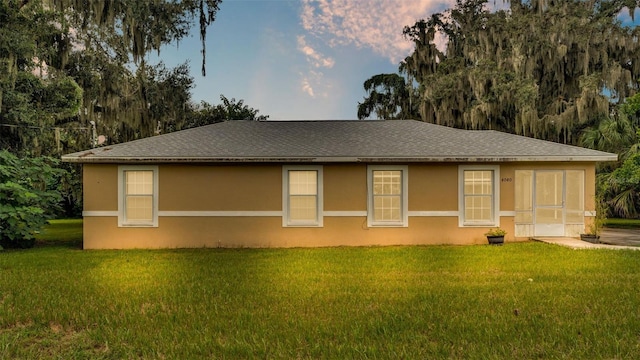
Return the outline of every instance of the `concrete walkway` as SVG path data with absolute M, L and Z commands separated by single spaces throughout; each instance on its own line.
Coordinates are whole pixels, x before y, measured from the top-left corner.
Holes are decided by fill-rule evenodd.
M 636 250 L 640 250 L 640 230 L 619 229 L 605 228 L 601 232 L 599 245 L 580 240 L 579 238 L 574 238 L 540 237 L 535 237 L 534 240 L 577 249 L 608 249 L 619 250 L 623 249 Z

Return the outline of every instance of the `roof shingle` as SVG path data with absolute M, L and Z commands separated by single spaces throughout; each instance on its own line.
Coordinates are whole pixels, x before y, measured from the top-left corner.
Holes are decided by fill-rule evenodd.
M 412 120 L 395 121 L 229 121 L 75 153 L 62 156 L 63 161 L 83 163 L 182 162 L 282 162 L 286 161 L 325 162 L 399 162 L 465 162 L 508 161 L 614 161 L 618 155 L 488 130 L 482 131 L 461 130 Z

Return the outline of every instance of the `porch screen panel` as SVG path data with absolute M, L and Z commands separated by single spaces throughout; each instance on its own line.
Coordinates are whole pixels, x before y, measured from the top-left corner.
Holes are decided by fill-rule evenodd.
M 493 171 L 489 170 L 464 170 L 464 201 L 465 221 L 473 223 L 484 223 L 493 221 Z
M 313 222 L 317 220 L 317 216 L 318 172 L 314 170 L 293 170 L 289 172 L 289 220 L 296 222 Z
M 566 210 L 566 224 L 584 224 L 584 171 L 580 170 L 566 170 L 566 205 L 565 203 Z
M 516 224 L 533 224 L 533 170 L 515 170 L 515 191 L 516 195 L 515 202 L 515 209 L 516 213 L 515 220 Z
M 388 221 L 395 222 L 402 221 L 402 171 L 398 170 L 375 170 L 373 173 L 373 200 L 374 220 L 382 222 Z
M 537 224 L 563 224 L 563 211 L 562 207 L 563 201 L 563 171 L 537 171 L 535 178 L 535 182 L 536 196 L 535 194 L 536 206 L 535 215 Z
M 125 171 L 125 214 L 127 221 L 142 223 L 153 221 L 153 171 L 148 171 Z

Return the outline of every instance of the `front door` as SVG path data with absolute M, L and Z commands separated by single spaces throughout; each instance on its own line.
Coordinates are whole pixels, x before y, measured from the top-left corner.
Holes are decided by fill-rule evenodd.
M 564 200 L 565 190 L 564 171 L 545 170 L 545 171 L 535 171 L 534 208 L 535 213 L 534 216 L 535 221 L 534 228 L 535 236 L 564 236 L 565 225 L 564 212 L 565 198 Z

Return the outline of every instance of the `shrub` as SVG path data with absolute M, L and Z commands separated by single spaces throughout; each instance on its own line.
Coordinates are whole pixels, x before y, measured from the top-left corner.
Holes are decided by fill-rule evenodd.
M 0 153 L 0 243 L 26 248 L 35 245 L 35 235 L 52 215 L 57 211 L 60 197 L 55 189 L 55 185 L 60 174 L 60 170 L 54 167 L 58 162 L 54 159 L 46 157 L 20 159 L 3 149 Z

